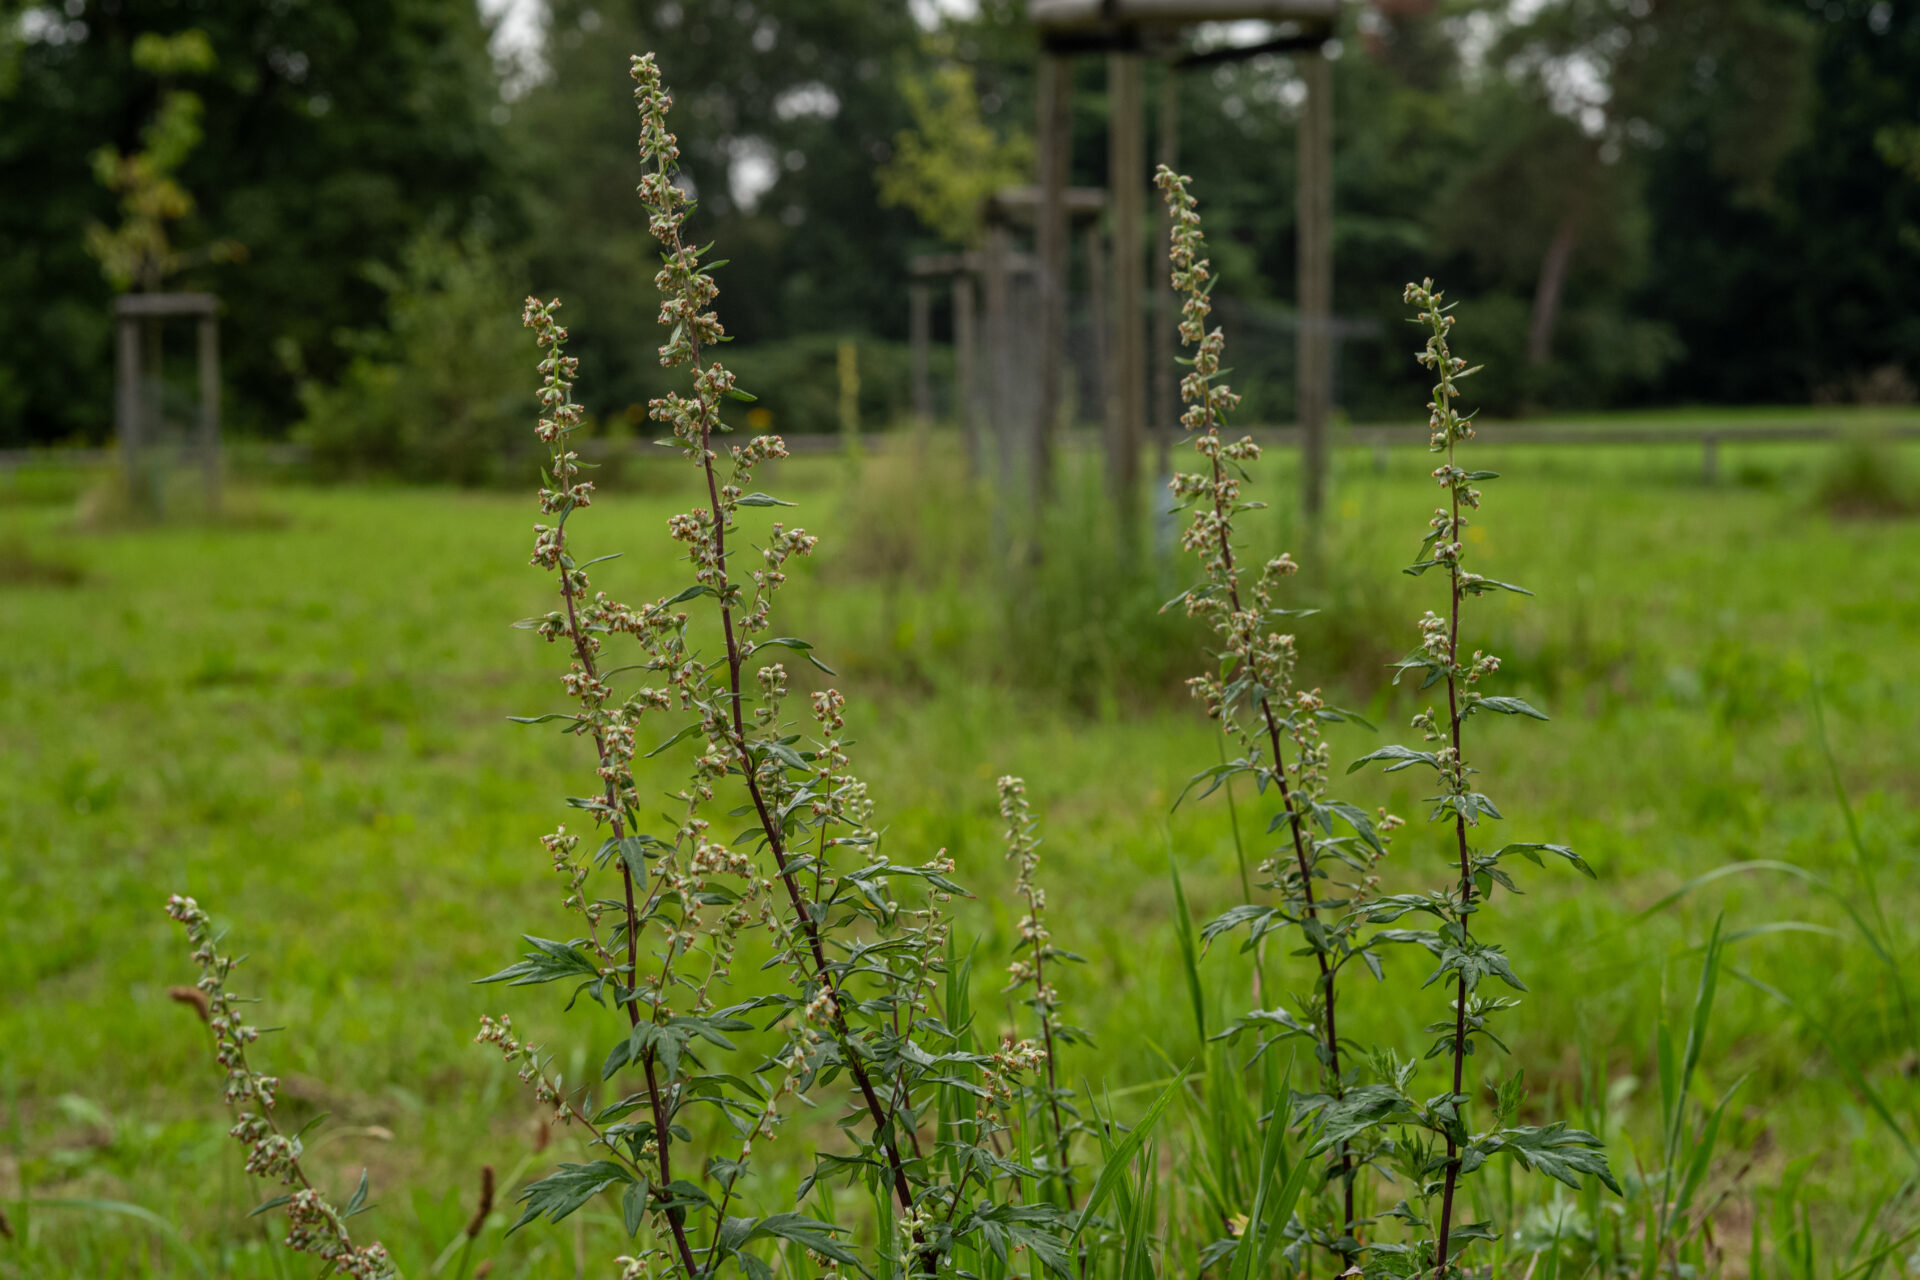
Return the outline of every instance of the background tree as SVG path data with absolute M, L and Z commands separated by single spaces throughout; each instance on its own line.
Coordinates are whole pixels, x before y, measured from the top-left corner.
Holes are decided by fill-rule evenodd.
M 284 438 L 320 391 L 345 391 L 401 332 L 483 332 L 451 310 L 518 281 L 567 294 L 602 417 L 632 414 L 660 385 L 647 349 L 652 309 L 630 282 L 650 276 L 654 252 L 632 211 L 626 59 L 635 48 L 660 51 L 688 120 L 684 178 L 703 203 L 696 224 L 733 254 L 720 276 L 741 375 L 790 430 L 833 422 L 833 355 L 840 339 L 860 341 L 862 420 L 884 422 L 905 399 L 906 266 L 913 251 L 949 237 L 989 167 L 967 158 L 984 138 L 1016 140 L 1032 130 L 1035 43 L 1022 0 L 984 0 L 966 15 L 856 0 L 549 0 L 525 72 L 502 78 L 473 0 L 341 0 L 325 5 L 179 7 L 162 0 L 0 0 L 0 189 L 30 195 L 0 201 L 0 289 L 32 303 L 0 313 L 0 444 L 108 436 L 111 417 L 111 288 L 87 248 L 86 227 L 126 225 L 90 158 L 137 155 L 169 89 L 201 98 L 203 139 L 169 174 L 194 207 L 167 223 L 173 245 L 245 244 L 247 262 L 185 261 L 172 284 L 219 293 L 227 310 L 227 422 L 236 431 Z M 1754 403 L 1911 396 L 1920 376 L 1920 146 L 1911 86 L 1920 82 L 1920 8 L 1893 0 L 1541 0 L 1375 0 L 1350 10 L 1336 60 L 1336 313 L 1377 322 L 1380 337 L 1343 346 L 1341 400 L 1357 419 L 1392 412 L 1413 387 L 1389 301 L 1408 277 L 1435 270 L 1472 304 L 1486 357 L 1501 376 L 1480 386 L 1491 411 L 1686 401 Z M 1294 134 L 1301 84 L 1289 57 L 1177 70 L 1182 168 L 1205 184 L 1224 324 L 1239 330 L 1250 417 L 1282 418 L 1291 407 L 1286 335 L 1294 268 Z M 1089 57 L 1074 64 L 1072 182 L 1106 183 L 1104 65 Z M 140 37 L 168 38 L 202 29 L 213 67 L 169 86 L 134 65 Z M 885 197 L 905 184 L 939 196 L 931 225 Z M 426 326 L 404 289 L 425 290 L 437 319 Z M 993 161 L 995 182 L 1016 168 L 1009 151 Z
M 499 236 L 516 236 L 519 221 L 505 177 L 499 131 L 490 116 L 498 97 L 485 27 L 470 0 L 342 0 L 324 5 L 222 5 L 188 9 L 158 0 L 79 0 L 60 6 L 0 4 L 0 191 L 0 291 L 37 302 L 0 315 L 0 445 L 72 437 L 105 439 L 111 423 L 111 291 L 86 249 L 84 227 L 113 217 L 113 195 L 96 182 L 92 159 L 103 146 L 123 155 L 135 152 L 165 90 L 133 62 L 139 38 L 203 30 L 214 67 L 192 85 L 203 104 L 204 141 L 173 172 L 196 206 L 177 221 L 175 234 L 183 245 L 229 239 L 248 246 L 246 264 L 186 263 L 177 283 L 220 294 L 230 319 L 223 354 L 232 426 L 283 433 L 294 418 L 294 385 L 283 357 L 294 352 L 314 375 L 331 378 L 347 363 L 333 332 L 378 316 L 382 293 L 356 269 L 366 261 L 394 261 L 413 234 L 441 218 L 458 230 L 486 224 Z
M 902 5 L 873 5 L 863 0 L 755 0 L 751 3 L 551 0 L 544 35 L 545 76 L 514 109 L 512 131 L 534 203 L 531 269 L 542 290 L 564 294 L 599 411 L 643 404 L 662 383 L 651 350 L 655 308 L 648 291 L 631 282 L 650 279 L 658 258 L 646 226 L 633 212 L 632 193 L 640 173 L 633 143 L 628 62 L 635 50 L 653 50 L 670 75 L 683 137 L 682 176 L 699 202 L 698 235 L 727 244 L 730 262 L 718 275 L 726 324 L 743 347 L 793 336 L 865 331 L 905 337 L 904 266 L 914 228 L 911 214 L 881 207 L 876 171 L 891 158 L 894 136 L 911 122 L 898 82 L 918 62 L 922 31 Z M 757 393 L 750 362 L 740 368 L 743 385 Z
M 1766 199 L 1757 199 L 1740 178 L 1707 161 L 1715 139 L 1711 118 L 1685 117 L 1649 164 L 1650 267 L 1631 305 L 1669 320 L 1687 354 L 1645 390 L 1648 399 L 1757 402 L 1870 394 L 1873 381 L 1920 381 L 1920 244 L 1920 174 L 1888 163 L 1877 144 L 1883 130 L 1914 120 L 1914 85 L 1920 82 L 1920 7 L 1884 0 L 1835 0 L 1816 11 L 1782 0 L 1774 9 L 1807 31 L 1811 100 L 1799 143 L 1779 163 Z
M 113 228 L 94 221 L 86 227 L 85 242 L 115 290 L 158 291 L 165 279 L 193 260 L 172 245 L 166 226 L 194 212 L 194 198 L 176 181 L 176 173 L 202 141 L 203 103 L 197 94 L 182 88 L 163 86 L 154 118 L 141 130 L 142 150 L 126 155 L 104 145 L 93 154 L 94 174 L 100 185 L 117 196 L 122 220 Z M 212 48 L 203 31 L 194 27 L 168 38 L 145 32 L 133 43 L 132 64 L 166 84 L 176 75 L 209 73 L 214 67 Z M 242 252 L 238 244 L 217 242 L 202 252 L 208 261 L 230 260 Z
M 927 229 L 948 243 L 971 244 L 979 233 L 981 203 L 1002 186 L 1030 183 L 1033 179 L 1034 150 L 1032 136 L 1023 129 L 998 136 L 983 117 L 973 71 L 958 61 L 943 60 L 924 73 L 903 75 L 899 87 L 914 125 L 895 136 L 892 158 L 878 170 L 881 203 L 910 209 Z

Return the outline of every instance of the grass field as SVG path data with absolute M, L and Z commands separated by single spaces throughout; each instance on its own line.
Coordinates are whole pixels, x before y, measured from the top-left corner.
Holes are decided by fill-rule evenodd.
M 0 514 L 0 1068 L 0 1201 L 16 1236 L 0 1242 L 0 1275 L 282 1275 L 229 1140 L 202 1029 L 165 989 L 192 976 L 164 897 L 190 891 L 230 925 L 265 1024 L 289 1028 L 266 1045 L 299 1109 L 333 1113 L 315 1162 L 345 1188 L 370 1165 L 380 1204 L 370 1221 L 411 1276 L 426 1276 L 465 1222 L 481 1163 L 519 1177 L 578 1150 L 543 1129 L 496 1057 L 469 1043 L 479 1013 L 505 1009 L 580 1075 L 589 1048 L 543 996 L 469 984 L 514 957 L 517 934 L 568 935 L 538 841 L 590 771 L 576 741 L 504 721 L 558 706 L 558 654 L 509 622 L 546 609 L 547 579 L 525 564 L 533 506 L 523 496 L 389 489 L 259 489 L 249 525 L 78 533 L 58 486 L 21 486 Z M 1487 724 L 1477 753 L 1518 839 L 1565 840 L 1596 866 L 1598 884 L 1532 870 L 1492 924 L 1531 983 L 1514 1047 L 1544 1108 L 1573 1109 L 1583 1059 L 1605 1063 L 1616 1167 L 1631 1170 L 1659 1118 L 1648 1081 L 1654 1018 L 1685 1000 L 1716 916 L 1736 943 L 1708 1050 L 1702 1093 L 1740 1085 L 1722 1180 L 1735 1199 L 1802 1177 L 1823 1230 L 1837 1231 L 1920 1167 L 1920 1061 L 1901 976 L 1920 956 L 1920 584 L 1920 520 L 1833 520 L 1807 498 L 1823 446 L 1726 446 L 1719 486 L 1701 486 L 1693 448 L 1502 448 L 1491 430 L 1478 456 L 1508 477 L 1489 491 L 1481 570 L 1537 591 L 1480 610 L 1481 644 L 1507 657 L 1510 689 L 1554 714 L 1554 724 Z M 979 897 L 962 911 L 993 957 L 1012 939 L 992 780 L 1022 772 L 1043 818 L 1056 941 L 1088 958 L 1062 992 L 1100 1047 L 1072 1052 L 1065 1072 L 1120 1091 L 1159 1080 L 1198 1049 L 1170 919 L 1169 850 L 1176 851 L 1197 919 L 1239 899 L 1226 797 L 1169 811 L 1187 777 L 1219 758 L 1208 725 L 1170 686 L 1192 642 L 1137 603 L 1163 584 L 1030 571 L 1019 646 L 988 554 L 994 535 L 943 465 L 902 454 L 865 463 L 810 458 L 761 477 L 824 542 L 792 590 L 789 625 L 842 672 L 865 773 L 896 848 L 951 851 Z M 1336 765 L 1398 736 L 1412 703 L 1388 689 L 1383 664 L 1408 646 L 1434 585 L 1399 576 L 1434 501 L 1425 455 L 1409 449 L 1386 460 L 1342 453 L 1326 528 L 1297 542 L 1299 596 L 1333 611 L 1303 626 L 1303 662 L 1382 727 L 1335 737 Z M 681 496 L 646 472 L 581 518 L 587 554 L 628 550 L 596 580 L 628 600 L 681 585 L 660 530 Z M 548 1230 L 482 1237 L 499 1276 L 603 1273 L 619 1232 L 609 1209 Z M 1352 1033 L 1412 1039 L 1441 1006 L 1389 1007 L 1351 995 Z M 1388 866 L 1409 890 L 1445 878 L 1444 850 L 1416 820 Z M 1419 817 L 1408 774 L 1355 777 L 1348 794 Z M 1215 1008 L 1245 1007 L 1245 969 L 1224 953 L 1203 964 Z M 1071 652 L 1078 694 L 1057 685 L 1050 634 Z M 1279 548 L 1286 518 L 1258 516 L 1259 541 Z M 1236 798 L 1250 841 L 1267 816 Z M 1838 786 L 1815 722 L 1817 689 Z M 1280 460 L 1270 498 L 1291 495 Z

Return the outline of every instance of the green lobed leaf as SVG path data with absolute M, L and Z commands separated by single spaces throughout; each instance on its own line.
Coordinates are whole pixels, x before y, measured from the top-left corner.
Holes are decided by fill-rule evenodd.
M 1594 1176 L 1617 1195 L 1624 1194 L 1608 1168 L 1603 1142 L 1592 1133 L 1572 1128 L 1561 1122 L 1545 1126 L 1527 1126 L 1505 1129 L 1474 1143 L 1487 1155 L 1504 1153 L 1513 1156 L 1524 1168 L 1543 1173 L 1577 1189 L 1581 1186 L 1581 1175 Z
M 363 1167 L 356 1189 L 342 1210 L 342 1217 L 353 1217 L 371 1207 L 366 1203 L 370 1188 L 368 1170 Z
M 649 1184 L 644 1178 L 630 1184 L 622 1195 L 622 1207 L 623 1225 L 629 1237 L 635 1237 L 645 1222 Z
M 1410 1100 L 1390 1085 L 1374 1084 L 1351 1088 L 1345 1096 L 1328 1104 L 1321 1113 L 1319 1135 L 1308 1154 L 1318 1155 L 1373 1128 L 1416 1121 L 1419 1115 Z
M 1351 774 L 1370 762 L 1385 760 L 1395 761 L 1384 772 L 1392 773 L 1422 763 L 1438 768 L 1437 758 L 1433 752 L 1417 751 L 1401 745 L 1394 744 L 1379 748 L 1353 761 L 1346 771 Z
M 670 748 L 701 730 L 702 726 L 701 722 L 695 721 L 686 725 L 646 754 L 645 758 L 650 759 L 664 752 Z
M 571 977 L 597 978 L 601 975 L 592 960 L 569 944 L 528 936 L 522 937 L 536 949 L 526 953 L 523 960 L 489 976 L 476 980 L 476 984 L 506 981 L 511 985 L 534 985 Z
M 797 1213 L 788 1212 L 770 1216 L 753 1224 L 743 1243 L 766 1238 L 777 1238 L 799 1244 L 810 1251 L 861 1271 L 862 1275 L 870 1275 L 855 1253 L 839 1240 L 836 1233 L 846 1229 L 809 1218 Z
M 700 596 L 714 593 L 714 589 L 709 585 L 697 583 L 684 588 L 673 596 L 660 601 L 662 606 L 671 606 L 691 600 Z
M 579 1209 L 601 1192 L 618 1185 L 635 1183 L 633 1178 L 622 1166 L 601 1159 L 585 1165 L 562 1163 L 554 1174 L 527 1185 L 516 1199 L 528 1206 L 521 1216 L 508 1230 L 508 1235 L 543 1215 L 557 1223 Z
M 1518 842 L 1504 846 L 1493 855 L 1497 859 L 1510 852 L 1522 854 L 1536 865 L 1544 865 L 1538 853 L 1544 852 L 1551 853 L 1567 860 L 1576 868 L 1590 878 L 1597 878 L 1596 873 L 1571 847 L 1555 843 Z
M 1478 708 L 1503 714 L 1524 716 L 1547 722 L 1550 718 L 1520 698 L 1505 696 L 1484 696 L 1469 702 L 1463 712 L 1463 716 L 1471 713 Z

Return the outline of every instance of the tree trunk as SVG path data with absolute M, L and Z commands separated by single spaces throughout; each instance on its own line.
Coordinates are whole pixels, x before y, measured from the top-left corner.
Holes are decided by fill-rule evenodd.
M 1528 363 L 1535 367 L 1544 366 L 1551 358 L 1553 337 L 1570 260 L 1578 241 L 1578 211 L 1570 210 L 1562 216 L 1543 258 L 1530 320 L 1528 348 Z

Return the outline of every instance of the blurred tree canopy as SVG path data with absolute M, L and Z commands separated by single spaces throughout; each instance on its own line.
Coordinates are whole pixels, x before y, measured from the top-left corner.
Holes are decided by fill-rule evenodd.
M 270 0 L 241 4 L 185 0 L 67 0 L 60 6 L 0 0 L 0 248 L 0 349 L 0 444 L 78 437 L 102 439 L 112 422 L 111 288 L 87 249 L 85 228 L 113 220 L 117 197 L 95 179 L 95 153 L 134 154 L 169 88 L 135 64 L 142 38 L 203 31 L 211 66 L 190 77 L 202 139 L 169 175 L 193 203 L 168 233 L 183 254 L 217 241 L 232 241 L 240 261 L 189 260 L 167 285 L 220 294 L 229 320 L 223 345 L 230 419 L 238 429 L 280 434 L 296 419 L 294 365 L 330 378 L 348 364 L 333 333 L 379 317 L 383 294 L 358 268 L 368 260 L 394 260 L 417 231 L 438 220 L 520 234 L 499 130 L 489 117 L 498 99 L 484 25 L 470 0 Z
M 734 339 L 749 344 L 835 331 L 901 337 L 905 328 L 904 274 L 915 225 L 910 214 L 881 207 L 876 173 L 909 117 L 898 83 L 918 55 L 921 33 L 904 6 L 857 0 L 667 0 L 549 0 L 543 50 L 546 74 L 514 109 L 510 128 L 531 213 L 530 263 L 538 289 L 563 296 L 590 406 L 634 417 L 662 384 L 654 349 L 658 252 L 633 195 L 639 175 L 629 62 L 637 51 L 655 50 L 676 99 L 674 118 L 684 178 L 700 202 L 699 235 L 723 246 L 720 313 Z
M 167 113 L 204 134 L 163 175 L 181 195 L 165 225 L 174 286 L 217 291 L 228 309 L 229 420 L 245 431 L 346 440 L 407 418 L 407 386 L 444 340 L 505 352 L 509 340 L 491 318 L 457 314 L 525 286 L 566 298 L 589 405 L 606 421 L 631 420 L 661 382 L 653 351 L 655 249 L 638 214 L 628 56 L 655 49 L 676 93 L 686 180 L 701 202 L 699 229 L 723 246 L 721 315 L 770 378 L 813 368 L 835 334 L 869 342 L 883 368 L 903 333 L 909 255 L 965 238 L 969 202 L 1030 155 L 1035 47 L 1020 0 L 982 0 L 971 8 L 862 0 L 544 0 L 531 48 L 494 47 L 474 0 L 59 0 L 0 0 L 0 289 L 0 443 L 106 437 L 111 406 L 110 285 L 88 249 L 124 211 L 101 175 L 148 148 Z M 1381 322 L 1384 339 L 1349 348 L 1341 393 L 1356 416 L 1383 411 L 1417 381 L 1395 336 L 1400 283 L 1429 272 L 1475 306 L 1476 351 L 1493 365 L 1479 389 L 1495 411 L 1681 401 L 1759 402 L 1912 397 L 1920 354 L 1920 5 L 1887 0 L 1374 0 L 1349 11 L 1336 60 L 1336 310 Z M 1149 73 L 1177 76 L 1181 167 L 1199 179 L 1224 293 L 1282 314 L 1293 293 L 1294 131 L 1301 82 L 1286 56 Z M 426 453 L 494 446 L 505 383 L 460 376 L 422 391 L 458 429 Z M 1075 64 L 1072 181 L 1105 183 L 1103 59 Z M 203 31 L 206 59 L 142 72 L 136 50 Z
M 899 85 L 914 125 L 896 136 L 893 157 L 879 169 L 881 202 L 911 209 L 926 228 L 953 244 L 972 245 L 980 235 L 982 203 L 1001 187 L 1033 182 L 1035 155 L 1033 140 L 1026 131 L 1014 131 L 1001 138 L 983 119 L 974 73 L 963 64 L 949 59 L 934 67 L 929 74 L 904 76 Z

